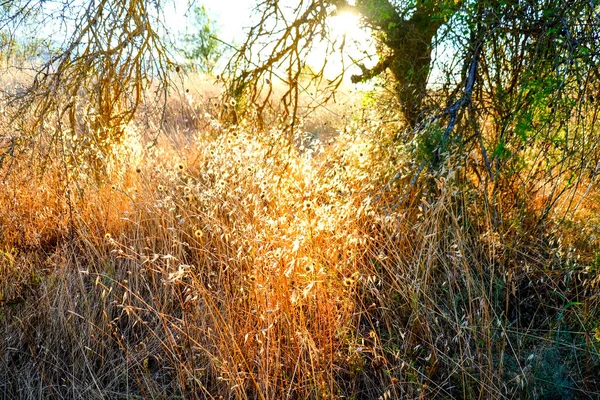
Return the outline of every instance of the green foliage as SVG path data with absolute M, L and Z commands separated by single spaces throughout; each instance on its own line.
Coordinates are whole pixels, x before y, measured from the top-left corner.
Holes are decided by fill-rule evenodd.
M 431 124 L 426 127 L 424 131 L 419 133 L 415 138 L 414 144 L 415 156 L 419 163 L 425 161 L 430 164 L 435 163 L 436 154 L 444 154 L 447 150 L 447 143 L 444 142 L 444 130 L 437 124 Z
M 559 349 L 558 346 L 553 346 L 543 350 L 536 361 L 532 364 L 533 382 L 530 395 L 534 398 L 553 399 L 572 399 L 574 396 L 573 383 L 569 377 L 569 373 L 568 368 L 565 362 L 568 361 L 565 356 Z
M 48 55 L 52 50 L 51 40 L 44 38 L 38 36 L 38 26 L 33 28 L 24 24 L 19 24 L 17 27 L 4 25 L 0 33 L 0 63 L 4 63 L 8 65 L 21 66 L 26 63 L 30 64 L 39 63 L 45 55 Z M 23 7 L 16 2 L 4 2 L 0 7 L 0 21 L 10 21 L 17 7 Z M 34 21 L 38 13 L 32 12 L 26 16 L 26 20 Z
M 368 91 L 366 92 L 365 92 L 361 100 L 361 106 L 365 109 L 367 109 L 371 107 L 375 107 L 377 104 L 377 96 L 378 96 L 377 92 L 373 91 Z
M 0 61 L 16 63 L 35 62 L 35 60 L 39 60 L 43 55 L 50 48 L 49 44 L 46 40 L 35 38 L 35 37 L 23 40 L 18 40 L 13 36 L 5 32 L 0 32 Z
M 215 21 L 210 18 L 204 6 L 193 8 L 192 24 L 193 33 L 186 33 L 182 39 L 184 46 L 181 50 L 182 53 L 194 68 L 206 73 L 212 73 L 219 59 L 223 53 L 221 42 L 216 38 L 217 28 Z

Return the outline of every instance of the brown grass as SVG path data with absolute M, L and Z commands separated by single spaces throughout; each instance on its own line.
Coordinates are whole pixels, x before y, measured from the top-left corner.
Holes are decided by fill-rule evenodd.
M 555 398 L 553 392 L 572 398 L 592 398 L 600 392 L 597 330 L 599 321 L 597 241 L 578 238 L 576 229 L 592 229 L 583 211 L 553 235 L 527 235 L 527 224 L 494 226 L 493 209 L 472 184 L 476 177 L 450 160 L 443 174 L 423 173 L 416 177 L 406 149 L 395 144 L 395 129 L 349 124 L 331 145 L 312 141 L 300 150 L 283 138 L 276 127 L 259 132 L 251 126 L 230 127 L 209 116 L 214 106 L 179 100 L 169 108 L 169 122 L 157 145 L 142 123 L 129 128 L 124 144 L 116 149 L 101 183 L 81 167 L 66 169 L 60 157 L 46 159 L 43 173 L 32 153 L 22 152 L 3 166 L 0 191 L 0 398 L 227 398 L 246 399 L 363 398 L 367 399 L 448 398 Z M 503 201 L 508 216 L 519 214 Z M 580 210 L 595 210 L 585 200 Z M 578 262 L 579 252 L 588 258 Z

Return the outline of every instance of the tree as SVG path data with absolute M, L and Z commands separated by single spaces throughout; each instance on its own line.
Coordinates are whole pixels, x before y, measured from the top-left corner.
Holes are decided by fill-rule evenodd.
M 464 0 L 397 2 L 386 0 L 358 0 L 353 6 L 347 0 L 303 0 L 287 15 L 294 15 L 293 20 L 288 21 L 280 2 L 273 0 L 259 2 L 257 9 L 261 17 L 259 23 L 251 28 L 248 40 L 238 53 L 237 59 L 231 64 L 234 70 L 243 69 L 242 73 L 233 79 L 233 92 L 239 92 L 246 89 L 263 76 L 272 74 L 274 69 L 285 64 L 288 77 L 282 78 L 288 82 L 297 82 L 302 59 L 312 48 L 313 41 L 327 37 L 326 19 L 336 12 L 351 11 L 361 15 L 364 26 L 371 29 L 380 46 L 380 62 L 370 70 L 360 63 L 362 74 L 352 76 L 352 82 L 366 81 L 387 71 L 392 75 L 395 81 L 395 90 L 402 107 L 403 116 L 411 126 L 416 126 L 420 119 L 421 106 L 426 94 L 427 81 L 431 66 L 431 53 L 438 30 L 462 7 Z M 263 60 L 252 52 L 259 46 L 271 49 L 269 56 Z M 251 99 L 260 98 L 256 90 L 251 88 Z M 284 104 L 293 104 L 293 98 L 285 98 Z M 343 52 L 344 43 L 338 49 Z M 333 52 L 333 44 L 327 50 Z M 293 89 L 287 95 L 295 94 Z M 284 26 L 279 30 L 277 24 Z M 322 80 L 321 75 L 315 79 Z
M 556 24 L 576 24 L 587 18 L 593 20 L 598 8 L 591 1 L 575 1 L 568 7 L 561 7 L 558 1 L 544 1 L 510 0 L 499 2 L 492 1 L 436 0 L 402 1 L 386 0 L 357 0 L 352 3 L 345 0 L 302 0 L 290 11 L 285 10 L 279 0 L 262 0 L 256 7 L 261 19 L 252 27 L 247 41 L 231 64 L 232 76 L 232 93 L 246 92 L 252 100 L 265 99 L 258 94 L 263 92 L 262 82 L 280 68 L 286 69 L 286 75 L 280 78 L 293 86 L 297 80 L 302 63 L 314 42 L 327 36 L 326 19 L 339 10 L 350 10 L 361 15 L 364 26 L 371 29 L 379 44 L 380 62 L 374 67 L 369 69 L 361 65 L 362 73 L 351 78 L 353 82 L 365 81 L 387 72 L 393 79 L 397 96 L 402 108 L 402 112 L 409 126 L 414 127 L 424 118 L 424 100 L 427 96 L 427 84 L 432 62 L 431 51 L 443 40 L 452 40 L 464 59 L 462 83 L 455 88 L 465 86 L 471 59 L 475 49 L 481 57 L 481 48 L 494 46 L 494 41 L 501 41 L 509 37 L 519 43 L 513 50 L 515 58 L 529 47 L 549 43 L 548 39 L 558 33 Z M 592 38 L 583 34 L 580 38 L 570 38 L 595 48 Z M 285 104 L 293 104 L 293 89 L 286 93 Z M 267 55 L 257 53 L 257 48 L 268 49 Z M 547 52 L 544 56 L 551 63 L 551 55 Z M 547 25 L 550 17 L 555 25 Z M 338 48 L 343 52 L 343 44 Z M 477 56 L 476 65 L 481 60 Z M 524 68 L 517 73 L 525 73 Z M 332 45 L 328 50 L 335 51 Z
M 182 39 L 184 46 L 181 51 L 187 59 L 196 67 L 201 71 L 207 73 L 212 73 L 218 60 L 221 56 L 223 52 L 221 43 L 216 36 L 217 30 L 215 22 L 208 15 L 204 6 L 194 7 L 193 12 L 192 33 L 186 33 Z
M 40 31 L 39 26 L 46 26 L 48 34 L 53 40 L 53 51 L 29 66 L 15 65 L 8 66 L 20 70 L 22 75 L 30 77 L 29 85 L 24 93 L 9 98 L 15 121 L 15 130 L 22 132 L 19 141 L 33 140 L 43 132 L 54 132 L 52 143 L 60 142 L 74 152 L 96 161 L 98 168 L 102 163 L 103 151 L 122 139 L 124 126 L 133 118 L 138 106 L 166 100 L 167 88 L 170 82 L 169 71 L 176 67 L 170 55 L 163 25 L 162 1 L 121 0 L 53 1 L 16 1 L 3 2 L 0 14 L 0 28 L 14 37 L 20 37 L 28 28 L 37 27 L 38 35 L 43 36 L 46 31 Z M 146 90 L 154 83 L 158 83 L 151 97 Z M 10 53 L 10 46 L 1 50 Z
M 373 69 L 367 69 L 362 66 L 363 74 L 351 76 L 353 82 L 366 81 L 388 69 L 395 81 L 397 95 L 403 109 L 403 113 L 407 121 L 411 126 L 415 126 L 419 121 L 422 101 L 426 95 L 426 90 L 431 64 L 431 54 L 434 43 L 434 39 L 440 27 L 448 22 L 465 1 L 419 1 L 410 8 L 403 9 L 393 5 L 387 0 L 374 0 L 358 1 L 355 6 L 351 6 L 344 0 L 335 2 L 336 7 L 348 8 L 361 14 L 364 19 L 364 23 L 376 33 L 385 48 L 381 53 L 381 60 Z
M 435 165 L 451 146 L 458 146 L 463 151 L 478 149 L 487 175 L 503 168 L 534 140 L 541 147 L 549 143 L 568 152 L 573 136 L 560 133 L 566 122 L 583 121 L 596 108 L 600 34 L 599 6 L 590 0 L 573 0 L 567 8 L 560 0 L 407 0 L 302 0 L 287 4 L 278 0 L 260 0 L 256 9 L 259 20 L 250 30 L 246 41 L 228 64 L 229 95 L 242 99 L 236 105 L 248 105 L 244 110 L 260 116 L 270 104 L 275 78 L 288 85 L 279 103 L 283 106 L 282 122 L 293 128 L 298 119 L 301 85 L 313 85 L 324 93 L 323 103 L 332 97 L 343 78 L 325 79 L 323 69 L 306 67 L 307 56 L 319 42 L 326 44 L 328 53 L 345 51 L 345 39 L 330 39 L 326 20 L 335 12 L 350 10 L 361 15 L 364 26 L 370 28 L 378 43 L 379 63 L 368 69 L 357 60 L 362 72 L 351 79 L 356 82 L 385 74 L 392 83 L 407 126 L 417 132 L 432 121 L 440 127 L 441 135 L 432 135 L 430 161 Z M 29 131 L 39 131 L 49 114 L 57 115 L 59 129 L 82 133 L 90 147 L 101 148 L 120 139 L 123 125 L 131 119 L 140 103 L 149 103 L 146 89 L 154 82 L 160 82 L 157 97 L 166 98 L 170 70 L 177 69 L 165 44 L 161 1 L 90 0 L 83 2 L 15 1 L 2 3 L 0 26 L 17 34 L 25 21 L 50 25 L 48 21 L 73 20 L 74 28 L 61 31 L 64 42 L 53 44 L 57 50 L 33 69 L 32 83 L 27 97 L 20 102 L 19 115 L 30 113 L 35 122 Z M 458 67 L 446 71 L 448 84 L 444 90 L 436 92 L 437 102 L 430 101 L 428 81 L 432 66 L 432 51 L 444 41 L 451 43 L 460 60 Z M 204 58 L 214 55 L 214 41 L 199 45 Z M 210 38 L 210 21 L 200 18 L 203 31 L 195 37 Z M 484 120 L 495 127 L 483 134 L 480 125 Z M 308 81 L 302 74 L 313 71 Z
M 397 137 L 416 139 L 416 160 L 421 166 L 416 175 L 427 165 L 437 174 L 444 170 L 444 160 L 451 159 L 465 164 L 478 180 L 475 190 L 483 190 L 486 204 L 493 204 L 497 224 L 502 222 L 500 204 L 522 204 L 516 209 L 527 210 L 535 193 L 543 193 L 544 203 L 541 214 L 525 211 L 523 215 L 537 215 L 537 227 L 541 225 L 561 196 L 569 193 L 572 199 L 586 174 L 594 181 L 600 169 L 600 141 L 596 126 L 600 109 L 598 85 L 600 78 L 600 6 L 589 0 L 572 0 L 567 7 L 561 0 L 420 0 L 410 1 L 388 0 L 302 0 L 287 8 L 279 0 L 262 0 L 257 4 L 258 22 L 250 28 L 248 39 L 229 64 L 230 94 L 252 104 L 251 111 L 259 115 L 270 106 L 273 95 L 272 81 L 277 77 L 287 88 L 277 105 L 283 105 L 283 120 L 292 132 L 297 118 L 301 76 L 307 56 L 318 41 L 326 41 L 329 54 L 344 51 L 345 41 L 328 41 L 327 19 L 336 12 L 351 10 L 361 15 L 363 25 L 371 30 L 378 43 L 379 62 L 371 69 L 357 62 L 363 72 L 352 77 L 353 82 L 365 81 L 381 75 L 387 78 L 396 94 L 408 133 Z M 433 51 L 443 43 L 454 52 L 459 61 L 445 71 L 445 85 L 441 88 L 428 87 Z M 328 81 L 324 79 L 323 69 L 314 69 L 313 84 L 323 90 L 323 102 L 327 101 L 341 82 L 341 77 Z M 571 201 L 566 213 L 577 202 Z

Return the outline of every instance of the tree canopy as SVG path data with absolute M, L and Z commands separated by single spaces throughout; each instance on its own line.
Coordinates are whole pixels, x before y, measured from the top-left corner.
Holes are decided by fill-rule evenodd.
M 192 26 L 189 32 L 184 33 L 182 40 L 184 45 L 182 49 L 183 54 L 190 62 L 194 69 L 198 69 L 205 73 L 213 73 L 217 62 L 223 53 L 222 44 L 217 37 L 217 27 L 215 21 L 210 18 L 204 6 L 197 6 L 192 9 L 193 14 Z
M 328 101 L 341 83 L 343 70 L 338 78 L 324 79 L 324 68 L 307 67 L 307 55 L 325 42 L 327 54 L 345 51 L 345 38 L 331 39 L 327 21 L 335 13 L 350 11 L 361 16 L 360 22 L 376 38 L 379 61 L 370 69 L 357 60 L 361 73 L 351 76 L 353 82 L 367 81 L 377 76 L 385 77 L 396 94 L 400 112 L 409 128 L 418 130 L 434 121 L 443 131 L 438 135 L 429 133 L 431 159 L 435 162 L 452 141 L 466 147 L 477 145 L 489 174 L 494 164 L 502 166 L 504 157 L 545 132 L 559 132 L 561 126 L 596 109 L 600 26 L 599 7 L 591 0 L 573 0 L 567 8 L 560 0 L 506 0 L 502 1 L 430 0 L 408 1 L 382 0 L 302 0 L 288 4 L 277 0 L 261 0 L 256 3 L 256 23 L 249 29 L 247 39 L 230 61 L 225 74 L 231 97 L 243 98 L 244 112 L 260 116 L 273 99 L 273 82 L 280 79 L 287 88 L 281 97 L 284 119 L 296 124 L 302 73 L 310 72 L 309 84 L 313 84 L 325 95 L 317 104 Z M 138 105 L 148 101 L 145 89 L 158 82 L 155 94 L 166 93 L 171 71 L 179 71 L 161 32 L 165 31 L 162 11 L 168 5 L 160 1 L 89 1 L 83 2 L 3 2 L 0 26 L 15 37 L 26 23 L 42 24 L 51 21 L 62 30 L 63 41 L 56 42 L 31 68 L 33 79 L 19 113 L 32 112 L 40 125 L 48 113 L 55 113 L 74 131 L 85 129 L 83 137 L 99 145 L 104 142 L 118 140 L 120 127 L 131 118 Z M 443 87 L 428 87 L 433 64 L 449 54 L 433 59 L 431 53 L 443 47 L 454 52 L 455 62 L 442 72 Z M 494 125 L 494 136 L 482 137 L 480 124 L 485 122 Z M 88 108 L 89 121 L 79 121 L 75 109 Z M 203 48 L 215 48 L 209 32 Z M 567 140 L 552 136 L 549 140 L 554 143 Z M 463 128 L 459 136 L 452 134 L 459 125 Z
M 352 76 L 352 82 L 364 81 L 383 74 L 390 75 L 407 124 L 414 127 L 425 118 L 427 107 L 427 85 L 432 65 L 432 52 L 441 42 L 450 41 L 455 52 L 463 56 L 462 71 L 445 71 L 449 74 L 461 76 L 461 83 L 449 91 L 455 91 L 466 86 L 472 59 L 477 67 L 482 61 L 489 65 L 493 63 L 495 77 L 479 75 L 480 87 L 493 85 L 497 87 L 518 82 L 529 73 L 543 66 L 546 71 L 555 73 L 557 79 L 565 81 L 568 75 L 580 69 L 571 67 L 583 57 L 589 68 L 597 68 L 598 7 L 590 1 L 574 1 L 567 8 L 559 1 L 426 1 L 358 0 L 354 3 L 343 0 L 305 0 L 298 2 L 293 10 L 285 10 L 280 1 L 263 0 L 256 7 L 261 17 L 258 23 L 250 29 L 248 39 L 231 65 L 234 91 L 249 90 L 251 99 L 261 98 L 263 77 L 272 75 L 278 69 L 286 69 L 286 76 L 281 78 L 293 87 L 301 72 L 303 61 L 315 42 L 327 35 L 326 18 L 341 10 L 349 10 L 359 14 L 363 25 L 371 30 L 379 45 L 379 61 L 372 69 L 359 64 L 363 73 Z M 292 89 L 285 97 L 285 104 L 292 103 Z M 329 52 L 344 51 L 343 44 L 337 48 L 328 47 Z M 257 54 L 257 48 L 267 52 L 268 56 Z
M 170 78 L 169 71 L 176 67 L 164 35 L 163 1 L 111 1 L 107 0 L 73 1 L 17 1 L 3 1 L 0 13 L 0 30 L 13 39 L 3 50 L 4 54 L 11 54 L 16 44 L 30 42 L 32 34 L 36 40 L 46 37 L 47 46 L 25 63 L 20 60 L 9 60 L 6 69 L 10 76 L 19 76 L 23 78 L 18 91 L 3 91 L 12 107 L 15 123 L 14 129 L 21 132 L 20 141 L 34 139 L 42 131 L 56 131 L 53 141 L 66 135 L 75 138 L 73 150 L 92 158 L 100 157 L 98 150 L 121 140 L 123 127 L 132 119 L 139 105 L 165 100 Z M 155 84 L 152 96 L 146 90 Z M 24 121 L 33 122 L 23 127 Z M 32 118 L 21 118 L 28 115 Z

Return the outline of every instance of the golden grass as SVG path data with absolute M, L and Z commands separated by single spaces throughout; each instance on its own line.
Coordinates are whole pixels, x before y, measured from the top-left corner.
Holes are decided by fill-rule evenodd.
M 227 127 L 192 104 L 173 106 L 168 133 L 150 147 L 140 127 L 131 127 L 123 145 L 116 150 L 102 183 L 80 167 L 66 171 L 59 159 L 51 161 L 42 175 L 24 154 L 3 167 L 0 190 L 0 398 L 234 398 L 238 399 L 329 398 L 507 398 L 558 391 L 598 393 L 599 345 L 594 337 L 598 324 L 597 268 L 565 267 L 545 239 L 529 238 L 511 248 L 493 225 L 494 217 L 476 192 L 463 189 L 471 178 L 465 169 L 446 168 L 444 175 L 415 177 L 403 149 L 393 143 L 393 130 L 370 133 L 367 126 L 349 127 L 331 144 L 311 143 L 301 151 L 284 139 L 276 128 L 258 132 L 250 126 Z M 559 370 L 561 362 L 574 369 Z

